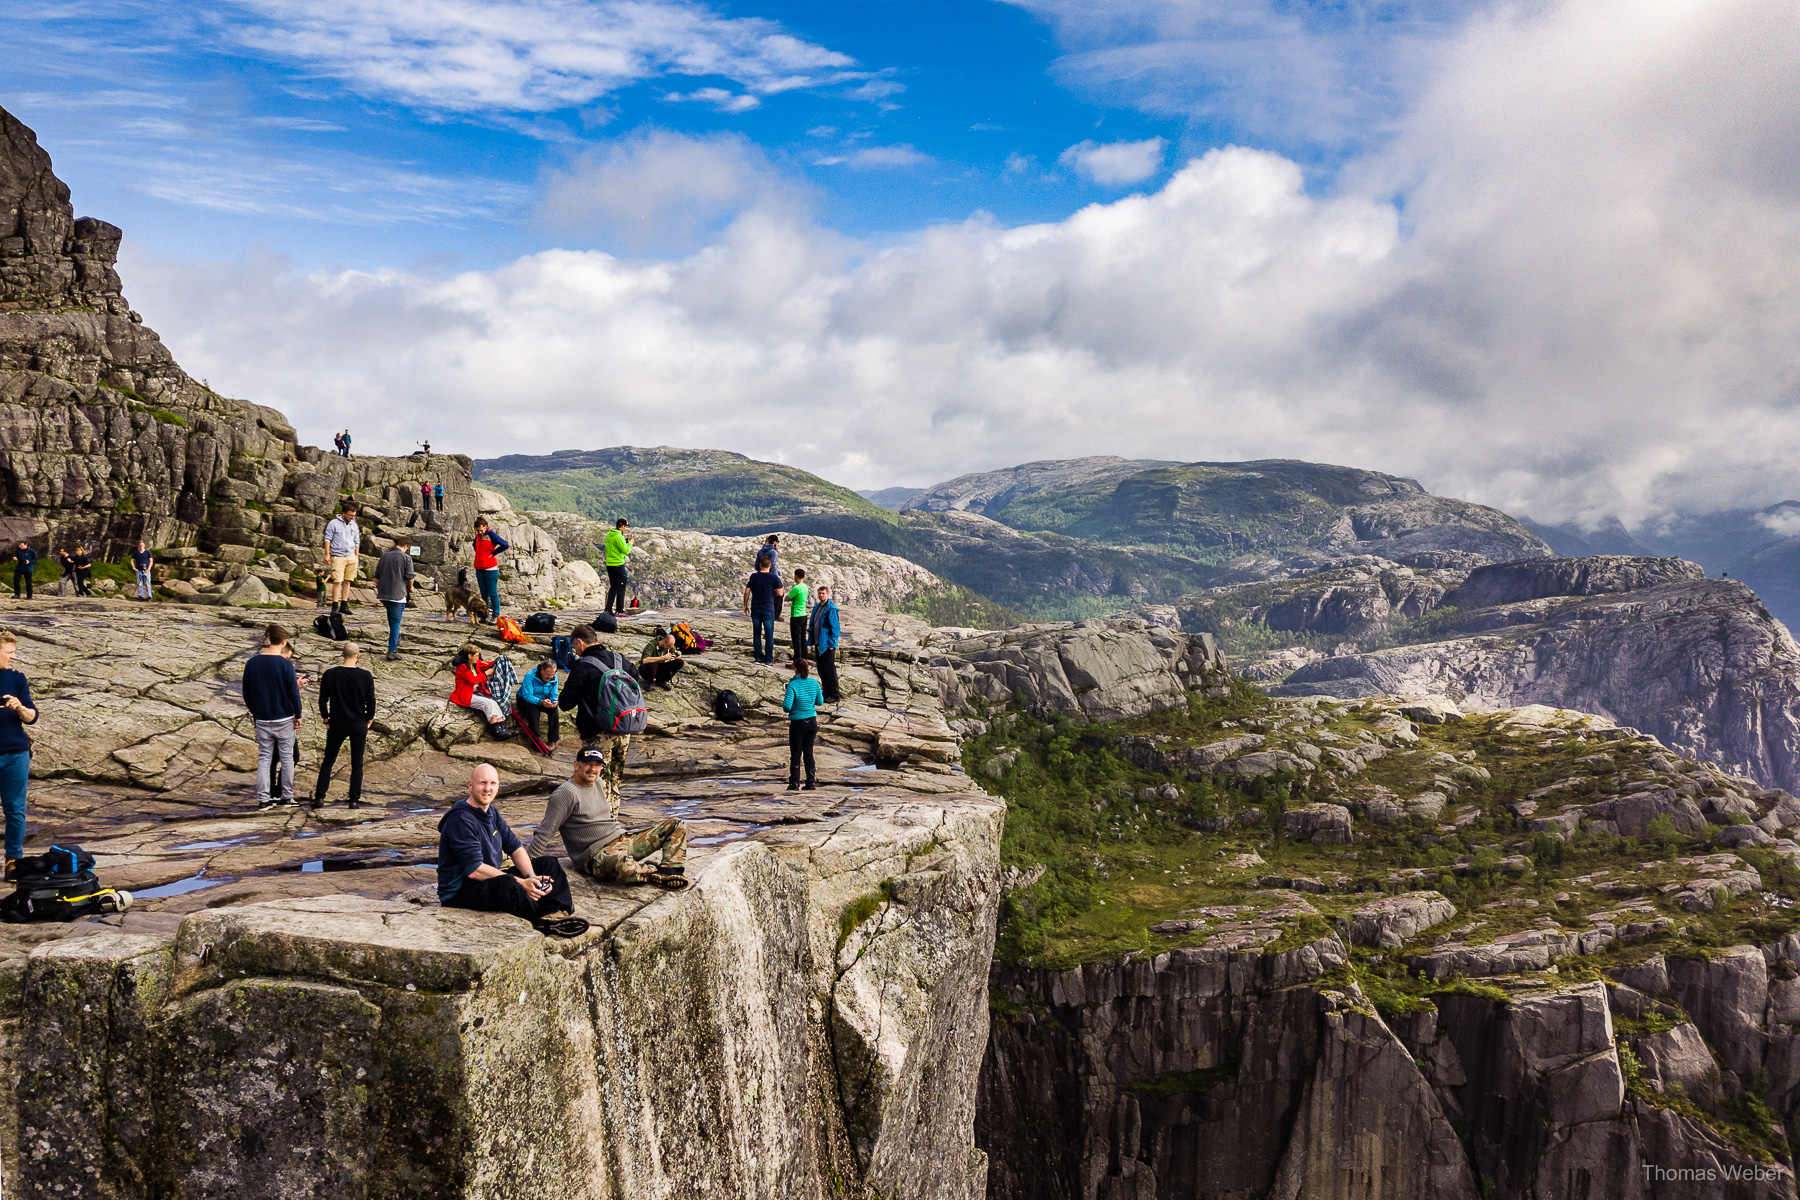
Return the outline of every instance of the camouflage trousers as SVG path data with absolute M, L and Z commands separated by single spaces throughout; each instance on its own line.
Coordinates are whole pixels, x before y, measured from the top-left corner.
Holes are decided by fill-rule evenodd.
M 677 818 L 666 818 L 652 826 L 620 835 L 593 852 L 583 869 L 595 880 L 615 882 L 643 879 L 656 869 L 644 860 L 661 850 L 663 866 L 679 866 L 685 863 L 688 832 L 685 822 Z
M 585 743 L 601 750 L 606 757 L 606 761 L 602 768 L 601 783 L 615 810 L 621 802 L 622 778 L 631 734 L 606 734 L 598 734 L 591 742 Z

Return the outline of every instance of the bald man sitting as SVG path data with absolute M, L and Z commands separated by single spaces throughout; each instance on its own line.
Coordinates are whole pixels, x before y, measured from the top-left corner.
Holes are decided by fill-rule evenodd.
M 532 922 L 545 932 L 563 934 L 562 922 L 544 921 L 553 913 L 572 913 L 572 900 L 568 883 L 557 857 L 532 858 L 494 805 L 500 785 L 495 767 L 482 763 L 471 772 L 466 799 L 456 802 L 439 822 L 438 889 L 440 904 L 477 911 L 510 913 Z M 512 859 L 511 871 L 505 869 L 505 855 Z

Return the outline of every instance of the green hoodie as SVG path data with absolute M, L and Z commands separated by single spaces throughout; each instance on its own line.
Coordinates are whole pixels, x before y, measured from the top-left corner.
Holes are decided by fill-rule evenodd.
M 604 549 L 605 566 L 611 567 L 624 565 L 633 548 L 631 544 L 616 527 L 606 534 Z

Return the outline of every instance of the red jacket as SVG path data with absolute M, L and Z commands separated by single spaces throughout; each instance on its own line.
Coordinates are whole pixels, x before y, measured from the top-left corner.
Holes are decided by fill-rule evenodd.
M 474 554 L 473 567 L 479 571 L 498 568 L 497 552 L 507 546 L 503 539 L 497 539 L 487 530 L 476 537 L 473 544 Z
M 477 658 L 457 665 L 455 669 L 456 684 L 450 699 L 451 703 L 465 707 L 469 707 L 476 689 L 485 686 L 485 679 L 493 661 L 484 661 Z

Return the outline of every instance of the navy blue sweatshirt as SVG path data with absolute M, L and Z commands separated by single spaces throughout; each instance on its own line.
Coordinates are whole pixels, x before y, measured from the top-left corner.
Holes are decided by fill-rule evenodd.
M 261 721 L 300 717 L 302 713 L 297 674 L 293 663 L 283 655 L 259 653 L 252 655 L 244 670 L 243 681 L 244 701 L 254 719 Z
M 31 742 L 20 715 L 9 708 L 0 707 L 0 753 L 31 750 Z M 16 669 L 0 670 L 0 695 L 10 694 L 16 697 L 24 707 L 35 709 L 26 677 Z
M 469 875 L 484 864 L 502 869 L 508 866 L 506 856 L 523 845 L 501 815 L 496 803 L 484 813 L 464 799 L 452 806 L 439 823 L 440 839 L 437 870 L 439 904 L 455 896 Z

